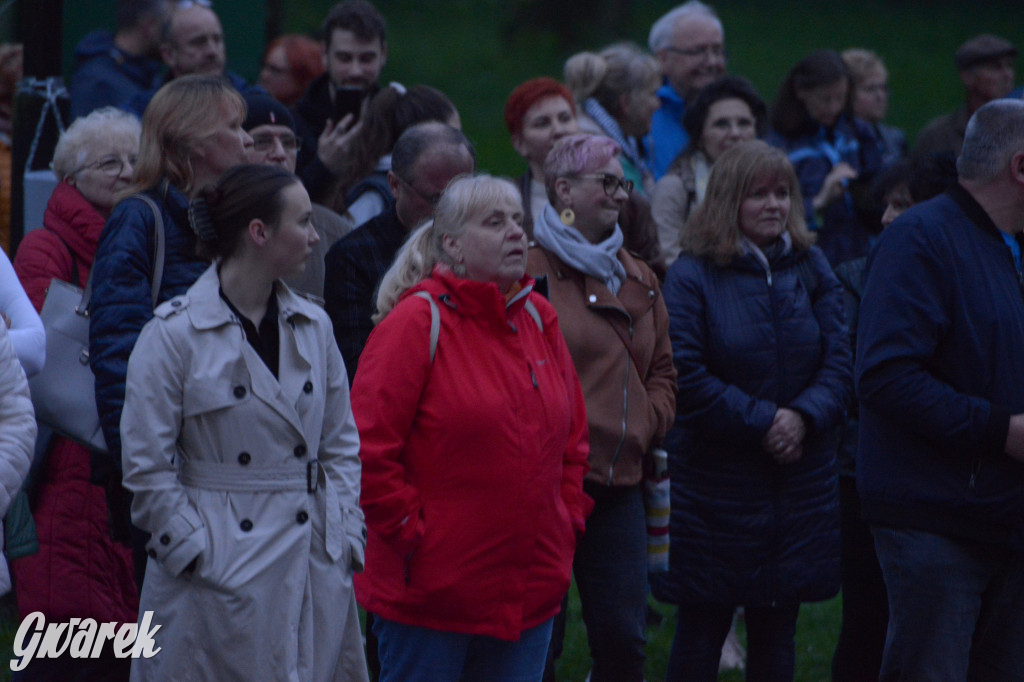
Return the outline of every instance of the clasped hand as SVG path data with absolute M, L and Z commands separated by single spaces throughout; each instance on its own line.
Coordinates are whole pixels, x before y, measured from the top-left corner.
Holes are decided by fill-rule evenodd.
M 806 434 L 806 429 L 803 419 L 799 413 L 787 408 L 778 408 L 771 426 L 762 440 L 762 446 L 773 458 L 777 464 L 787 464 L 797 461 L 802 455 L 802 442 Z

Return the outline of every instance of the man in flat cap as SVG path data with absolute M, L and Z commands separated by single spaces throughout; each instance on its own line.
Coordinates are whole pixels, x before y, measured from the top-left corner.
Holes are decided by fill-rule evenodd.
M 1007 96 L 1014 87 L 1015 71 L 1015 61 L 1019 51 L 1009 40 L 990 34 L 982 34 L 967 41 L 955 52 L 954 61 L 966 92 L 965 103 L 956 111 L 933 119 L 919 134 L 914 153 L 932 155 L 946 153 L 959 154 L 964 138 L 965 129 L 968 121 L 975 111 L 987 102 Z

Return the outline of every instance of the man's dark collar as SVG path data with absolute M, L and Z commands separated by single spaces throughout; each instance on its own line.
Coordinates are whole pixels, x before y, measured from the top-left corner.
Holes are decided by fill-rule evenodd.
M 988 214 L 978 201 L 959 183 L 954 183 L 947 191 L 947 195 L 958 205 L 971 222 L 984 231 L 990 233 L 994 236 L 1001 238 L 1001 232 Z M 1015 236 L 1019 242 L 1024 242 L 1024 238 L 1019 234 Z

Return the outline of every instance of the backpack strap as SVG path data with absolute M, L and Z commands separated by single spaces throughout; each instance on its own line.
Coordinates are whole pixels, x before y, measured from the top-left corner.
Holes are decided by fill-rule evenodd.
M 439 337 L 440 327 L 440 315 L 438 306 L 431 295 L 425 291 L 417 291 L 414 295 L 424 299 L 429 303 L 431 314 L 430 339 L 429 349 L 430 351 L 430 360 L 432 365 L 434 360 Z
M 534 304 L 530 300 L 526 300 L 524 304 L 524 308 L 534 321 L 543 335 L 544 330 L 544 326 L 539 312 Z
M 437 304 L 429 293 L 421 290 L 412 294 L 425 300 L 429 303 L 431 312 L 430 341 L 430 360 L 432 365 L 434 360 L 440 332 L 440 317 L 439 308 Z M 543 322 L 538 310 L 532 302 L 528 300 L 524 304 L 524 308 L 534 321 L 542 334 L 544 330 Z

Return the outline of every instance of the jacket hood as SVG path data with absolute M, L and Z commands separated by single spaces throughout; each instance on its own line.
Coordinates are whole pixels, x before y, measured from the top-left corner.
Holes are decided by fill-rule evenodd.
M 75 51 L 76 59 L 83 60 L 106 53 L 112 49 L 117 49 L 113 42 L 114 36 L 110 31 L 103 30 L 99 30 L 87 34 L 77 45 Z
M 529 275 L 525 275 L 517 282 L 521 288 L 508 302 L 494 282 L 482 282 L 459 277 L 443 264 L 437 264 L 430 276 L 404 293 L 400 300 L 419 291 L 426 291 L 464 317 L 487 319 L 491 322 L 503 326 L 520 311 L 533 289 L 534 281 Z

